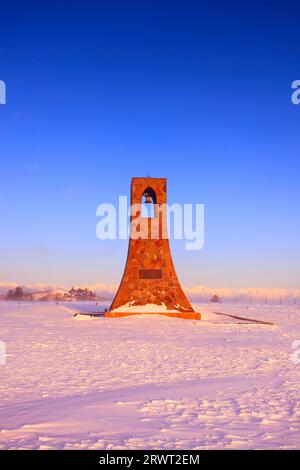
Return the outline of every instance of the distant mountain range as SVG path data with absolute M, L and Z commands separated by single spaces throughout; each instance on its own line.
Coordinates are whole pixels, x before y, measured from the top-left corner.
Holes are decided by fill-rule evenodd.
M 103 301 L 112 299 L 114 290 L 110 291 L 109 287 L 107 288 L 101 289 L 101 285 L 96 285 L 97 289 L 93 289 L 94 286 L 73 286 L 70 288 L 59 285 L 46 284 L 24 285 L 12 282 L 0 282 L 0 299 L 15 300 L 42 301 L 66 301 L 101 300 Z
M 10 291 L 14 292 L 17 287 L 21 287 L 23 294 L 23 300 L 45 301 L 70 300 L 88 300 L 111 301 L 118 287 L 114 285 L 96 284 L 90 285 L 75 285 L 72 287 L 68 287 L 60 285 L 48 284 L 23 285 L 15 282 L 0 282 L 0 299 L 5 299 Z M 185 288 L 184 290 L 191 301 L 196 303 L 207 302 L 215 295 L 224 303 L 242 303 L 249 304 L 254 303 L 281 304 L 291 304 L 295 303 L 300 305 L 300 290 L 273 288 L 213 288 L 201 285 L 191 288 Z

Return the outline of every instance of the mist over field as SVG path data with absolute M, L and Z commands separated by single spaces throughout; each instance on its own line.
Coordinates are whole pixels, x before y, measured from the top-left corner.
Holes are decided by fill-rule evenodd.
M 264 288 L 228 288 L 224 287 L 216 288 L 200 285 L 193 287 L 188 287 L 184 288 L 185 293 L 192 302 L 209 302 L 215 294 L 224 303 L 230 303 L 253 304 L 257 303 L 268 304 L 287 304 L 300 305 L 300 289 Z M 76 300 L 76 295 L 68 295 L 71 289 L 86 289 L 95 295 L 95 300 L 112 301 L 118 286 L 114 285 L 99 284 L 93 284 L 75 285 L 69 287 L 53 284 L 41 284 L 24 285 L 13 282 L 0 282 L 0 298 L 4 299 L 9 291 L 21 287 L 25 294 L 31 294 L 31 300 L 62 300 L 65 295 L 70 300 Z

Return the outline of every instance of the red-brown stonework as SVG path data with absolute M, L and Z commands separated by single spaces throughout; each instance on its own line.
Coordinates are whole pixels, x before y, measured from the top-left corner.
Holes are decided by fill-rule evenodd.
M 167 232 L 166 209 L 165 205 L 167 201 L 167 183 L 166 178 L 138 178 L 134 177 L 131 184 L 131 205 L 135 205 L 131 214 L 131 230 L 127 260 L 123 276 L 118 290 L 111 306 L 110 312 L 106 312 L 105 316 L 112 317 L 128 315 L 133 313 L 128 308 L 128 312 L 113 312 L 118 308 L 129 303 L 134 306 L 150 304 L 166 305 L 168 310 L 174 310 L 178 312 L 165 312 L 164 314 L 186 318 L 200 319 L 201 315 L 194 311 L 183 291 L 178 280 L 172 260 Z M 151 196 L 152 200 L 155 204 L 154 218 L 141 218 L 142 211 L 141 202 L 146 189 Z M 140 235 L 144 238 L 137 238 L 136 233 Z M 135 224 L 139 231 L 135 232 Z

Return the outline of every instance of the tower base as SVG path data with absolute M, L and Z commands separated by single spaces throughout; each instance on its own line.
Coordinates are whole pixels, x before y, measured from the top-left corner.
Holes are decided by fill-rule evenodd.
M 162 315 L 174 318 L 178 318 L 190 320 L 201 320 L 201 313 L 192 311 L 190 312 L 141 312 L 136 312 L 138 311 L 130 312 L 119 312 L 109 311 L 104 313 L 104 317 L 107 318 L 113 318 L 129 316 L 134 315 Z

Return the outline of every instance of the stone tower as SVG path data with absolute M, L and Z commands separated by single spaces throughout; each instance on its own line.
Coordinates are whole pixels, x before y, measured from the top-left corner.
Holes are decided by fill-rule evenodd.
M 201 319 L 200 314 L 194 311 L 183 291 L 178 280 L 172 259 L 167 230 L 166 206 L 167 200 L 167 178 L 141 178 L 133 177 L 131 185 L 131 219 L 130 236 L 127 260 L 123 276 L 118 290 L 112 303 L 110 311 L 105 313 L 105 317 L 115 317 L 143 313 L 153 313 L 189 319 Z M 143 215 L 143 210 L 147 204 L 152 204 L 152 214 Z M 146 205 L 142 206 L 144 198 Z

